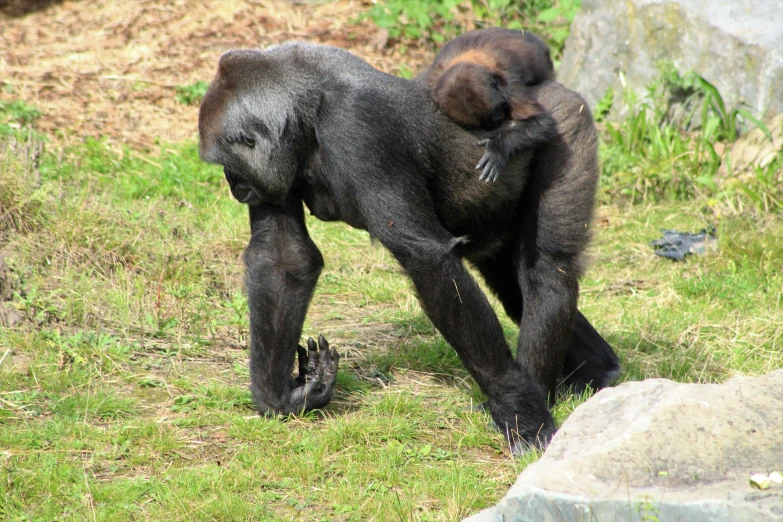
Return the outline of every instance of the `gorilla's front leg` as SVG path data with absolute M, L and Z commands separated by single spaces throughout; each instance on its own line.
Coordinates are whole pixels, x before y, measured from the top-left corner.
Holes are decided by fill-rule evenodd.
M 336 375 L 339 356 L 323 337 L 319 338 L 320 351 L 312 339 L 308 341 L 309 355 L 298 343 L 307 309 L 323 265 L 322 255 L 310 238 L 305 225 L 302 203 L 298 197 L 291 196 L 284 206 L 250 205 L 251 239 L 244 253 L 250 320 L 250 373 L 253 398 L 260 413 L 274 413 L 289 414 L 325 406 L 331 398 Z M 293 379 L 291 372 L 297 350 L 299 354 L 299 376 Z

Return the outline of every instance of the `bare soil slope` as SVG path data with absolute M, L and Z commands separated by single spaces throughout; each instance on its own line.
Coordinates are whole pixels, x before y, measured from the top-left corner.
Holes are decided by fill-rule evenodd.
M 0 80 L 4 85 L 0 93 L 0 100 L 22 99 L 45 113 L 37 122 L 38 129 L 56 140 L 71 143 L 86 136 L 105 137 L 111 144 L 126 143 L 136 148 L 149 148 L 159 141 L 171 142 L 195 137 L 197 129 L 197 107 L 183 105 L 175 100 L 175 87 L 211 80 L 220 54 L 228 49 L 242 47 L 262 47 L 294 38 L 339 46 L 351 50 L 382 70 L 393 73 L 401 62 L 413 69 L 429 57 L 424 49 L 408 48 L 405 57 L 384 48 L 386 39 L 369 20 L 358 20 L 366 4 L 353 0 L 322 3 L 246 0 L 136 0 L 132 1 L 96 0 L 92 1 L 55 3 L 21 17 L 10 17 L 22 11 L 20 6 L 0 12 Z

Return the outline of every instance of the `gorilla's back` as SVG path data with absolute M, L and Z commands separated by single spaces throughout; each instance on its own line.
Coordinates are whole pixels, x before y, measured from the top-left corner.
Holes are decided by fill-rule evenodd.
M 346 119 L 356 122 L 364 120 L 373 127 L 373 134 L 388 134 L 380 154 L 404 152 L 410 156 L 417 156 L 416 165 L 431 197 L 435 211 L 444 227 L 456 236 L 470 236 L 472 241 L 495 241 L 490 237 L 474 238 L 474 232 L 492 230 L 504 237 L 512 231 L 518 209 L 517 205 L 527 180 L 527 170 L 532 154 L 524 152 L 512 157 L 498 181 L 491 183 L 479 182 L 479 172 L 475 168 L 484 150 L 477 142 L 485 135 L 467 132 L 443 114 L 432 99 L 429 89 L 421 82 L 403 79 L 377 70 L 361 59 L 345 50 L 333 47 L 306 43 L 296 43 L 278 47 L 282 51 L 299 53 L 320 73 L 324 84 L 336 82 L 350 94 L 342 97 Z

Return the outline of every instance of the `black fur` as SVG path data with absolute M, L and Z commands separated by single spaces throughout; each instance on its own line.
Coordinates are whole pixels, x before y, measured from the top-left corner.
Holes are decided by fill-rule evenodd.
M 549 49 L 545 42 L 532 33 L 498 28 L 467 32 L 447 43 L 437 55 L 432 65 L 415 79 L 432 89 L 433 99 L 450 118 L 467 129 L 480 128 L 494 132 L 478 144 L 487 147 L 475 169 L 482 171 L 480 179 L 489 182 L 496 181 L 511 155 L 518 151 L 532 149 L 553 139 L 557 132 L 555 119 L 535 100 L 533 87 L 547 81 L 554 81 L 554 71 Z
M 200 110 L 200 153 L 203 160 L 224 165 L 233 193 L 249 204 L 252 235 L 245 257 L 251 328 L 251 385 L 258 410 L 287 413 L 323 406 L 331 396 L 338 354 L 324 345 L 327 362 L 303 363 L 304 350 L 300 348 L 300 376 L 290 376 L 306 311 L 323 264 L 321 254 L 308 235 L 303 217 L 302 200 L 319 220 L 340 220 L 367 231 L 397 258 L 414 283 L 425 311 L 488 397 L 493 420 L 505 430 L 513 452 L 521 451 L 527 444 L 544 445 L 556 430 L 546 403 L 564 369 L 577 369 L 575 383 L 604 383 L 617 368 L 615 354 L 576 310 L 581 253 L 586 246 L 597 178 L 596 135 L 590 113 L 581 97 L 555 82 L 546 82 L 535 88 L 535 96 L 558 123 L 559 133 L 535 152 L 523 150 L 511 157 L 507 168 L 517 173 L 489 185 L 474 179 L 470 165 L 477 160 L 476 138 L 439 112 L 424 84 L 383 74 L 344 50 L 294 42 L 262 51 L 232 51 L 225 54 Z M 473 261 L 521 328 L 517 359 L 513 358 L 493 309 L 461 260 Z

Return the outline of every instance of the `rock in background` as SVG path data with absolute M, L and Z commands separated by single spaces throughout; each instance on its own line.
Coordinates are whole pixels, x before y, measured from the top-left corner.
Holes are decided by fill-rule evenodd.
M 581 13 L 575 19 L 565 46 L 565 52 L 557 79 L 583 95 L 593 108 L 611 86 L 615 92 L 615 112 L 609 117 L 618 117 L 623 88 L 618 73 L 624 74 L 630 87 L 640 92 L 658 76 L 657 63 L 662 60 L 671 61 L 681 74 L 693 70 L 717 87 L 730 108 L 741 101 L 760 111 L 757 116 L 770 117 L 783 112 L 783 0 L 635 0 L 619 1 L 583 0 Z
M 662 379 L 633 382 L 602 390 L 576 410 L 565 422 L 540 460 L 528 467 L 498 505 L 466 520 L 473 522 L 604 522 L 618 521 L 759 522 L 783 521 L 783 486 L 774 485 L 768 490 L 753 489 L 749 484 L 750 475 L 783 470 L 783 369 L 761 377 L 735 377 L 723 384 L 682 384 Z

